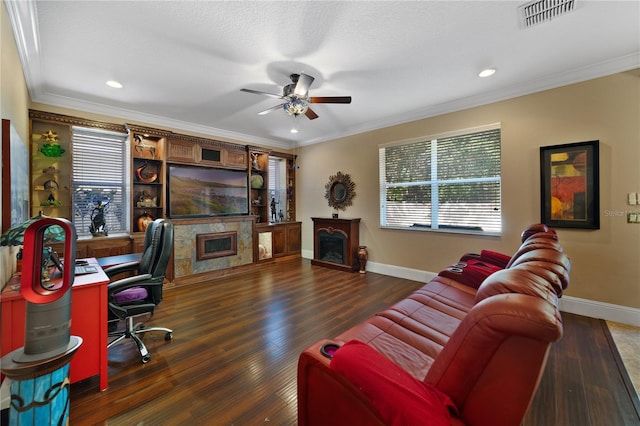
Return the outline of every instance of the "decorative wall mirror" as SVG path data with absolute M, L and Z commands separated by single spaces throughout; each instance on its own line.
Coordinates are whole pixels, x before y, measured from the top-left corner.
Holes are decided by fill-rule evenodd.
M 337 210 L 345 210 L 348 206 L 352 205 L 352 200 L 355 196 L 355 183 L 352 182 L 349 174 L 343 174 L 342 172 L 338 171 L 336 175 L 331 176 L 325 186 L 326 194 L 325 192 L 325 197 L 328 201 L 329 206 L 330 206 Z

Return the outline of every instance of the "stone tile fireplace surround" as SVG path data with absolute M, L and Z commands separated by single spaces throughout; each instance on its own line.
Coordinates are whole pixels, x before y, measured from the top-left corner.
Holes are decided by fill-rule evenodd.
M 250 216 L 227 216 L 229 217 L 182 219 L 173 219 L 174 227 L 174 284 L 203 281 L 214 275 L 221 275 L 226 270 L 233 270 L 253 263 L 253 235 L 254 219 Z M 202 239 L 216 238 L 217 233 L 222 239 L 234 235 L 236 250 L 223 253 L 219 256 L 200 256 L 202 260 L 198 260 L 198 235 Z

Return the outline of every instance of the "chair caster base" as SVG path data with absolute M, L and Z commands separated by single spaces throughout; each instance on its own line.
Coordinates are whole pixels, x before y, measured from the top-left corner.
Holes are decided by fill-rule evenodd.
M 148 363 L 151 357 L 151 354 L 149 353 L 147 354 L 141 358 L 142 363 L 144 364 Z
M 168 341 L 172 340 L 173 336 L 172 332 L 167 332 L 165 335 L 165 340 Z

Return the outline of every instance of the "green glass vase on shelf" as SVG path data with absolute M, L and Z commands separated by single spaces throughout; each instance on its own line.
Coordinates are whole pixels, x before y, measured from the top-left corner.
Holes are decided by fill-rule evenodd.
M 56 158 L 61 156 L 65 151 L 59 144 L 46 144 L 41 147 L 40 147 L 39 151 L 47 157 L 52 157 Z

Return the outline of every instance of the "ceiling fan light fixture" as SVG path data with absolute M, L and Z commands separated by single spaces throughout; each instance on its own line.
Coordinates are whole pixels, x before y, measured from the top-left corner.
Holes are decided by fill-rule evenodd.
M 293 99 L 283 105 L 283 109 L 290 115 L 296 116 L 301 115 L 306 113 L 309 107 L 307 103 L 300 99 Z

